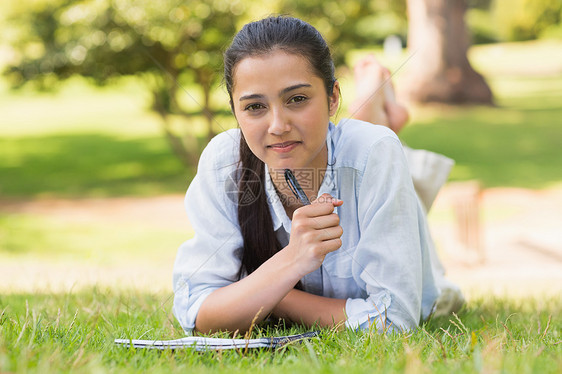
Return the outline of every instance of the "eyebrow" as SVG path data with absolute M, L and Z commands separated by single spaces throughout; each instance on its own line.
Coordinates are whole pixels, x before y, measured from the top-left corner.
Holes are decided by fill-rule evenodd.
M 283 89 L 279 92 L 279 96 L 281 96 L 291 91 L 299 89 L 305 87 L 312 87 L 312 84 L 302 83 L 298 84 L 287 87 Z M 239 101 L 258 99 L 260 99 L 264 98 L 264 95 L 260 94 L 249 94 L 251 95 L 247 95 L 240 97 Z

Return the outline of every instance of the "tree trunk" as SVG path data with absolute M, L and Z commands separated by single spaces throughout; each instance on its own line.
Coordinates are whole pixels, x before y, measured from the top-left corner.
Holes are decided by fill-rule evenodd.
M 207 135 L 207 141 L 209 142 L 216 134 L 213 128 L 213 122 L 215 121 L 213 113 L 210 106 L 211 82 L 205 82 L 202 86 L 204 94 L 203 105 L 202 111 L 207 123 L 208 132 Z
M 492 92 L 482 76 L 472 68 L 467 57 L 467 51 L 470 44 L 464 20 L 466 5 L 466 0 L 407 0 L 409 25 L 408 38 L 408 48 L 414 55 L 406 65 L 404 89 L 400 91 L 407 100 L 420 103 L 435 102 L 458 104 L 467 103 L 476 103 L 493 104 Z
M 154 111 L 160 116 L 162 128 L 169 144 L 173 152 L 180 161 L 186 166 L 190 166 L 197 165 L 198 154 L 199 154 L 198 150 L 190 151 L 185 145 L 188 140 L 175 134 L 171 126 L 169 115 L 172 111 L 172 107 L 177 106 L 176 98 L 176 92 L 175 83 L 166 87 L 163 83 L 159 85 L 156 79 L 153 86 L 149 85 L 152 95 L 152 110 Z M 198 144 L 194 139 L 191 143 Z
M 167 140 L 177 158 L 181 161 L 183 165 L 188 167 L 197 165 L 200 153 L 198 148 L 196 139 L 192 136 L 186 137 L 185 135 L 183 138 L 175 134 L 170 125 L 170 122 L 167 114 L 162 114 L 161 112 L 162 127 Z M 185 143 L 191 144 L 193 147 L 187 147 Z

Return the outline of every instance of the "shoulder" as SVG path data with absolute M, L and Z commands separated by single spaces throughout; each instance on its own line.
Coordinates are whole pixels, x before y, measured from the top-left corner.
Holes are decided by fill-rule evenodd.
M 353 119 L 342 119 L 335 128 L 332 134 L 332 138 L 334 143 L 334 151 L 336 158 L 336 163 L 343 167 L 351 167 L 359 169 L 364 168 L 367 159 L 375 153 L 386 152 L 390 148 L 396 152 L 403 152 L 401 143 L 396 134 L 391 130 L 385 126 L 377 125 Z
M 212 171 L 219 174 L 226 169 L 226 172 L 235 168 L 239 160 L 240 129 L 230 129 L 219 134 L 212 138 L 203 151 L 200 157 L 197 172 L 199 173 L 208 171 Z
M 200 157 L 196 175 L 189 185 L 185 200 L 185 206 L 190 219 L 204 212 L 212 214 L 213 208 L 223 216 L 228 217 L 236 217 L 235 203 L 237 196 L 237 185 L 233 182 L 236 171 L 238 167 L 239 155 L 240 129 L 231 129 L 217 135 L 207 144 Z

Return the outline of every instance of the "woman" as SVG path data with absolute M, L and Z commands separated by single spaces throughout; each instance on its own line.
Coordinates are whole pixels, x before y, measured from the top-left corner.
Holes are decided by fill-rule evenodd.
M 431 243 L 423 209 L 416 195 L 401 144 L 393 131 L 383 126 L 374 126 L 358 120 L 343 120 L 336 126 L 329 121 L 339 108 L 339 84 L 334 76 L 334 67 L 328 46 L 316 29 L 301 20 L 288 17 L 273 17 L 248 24 L 237 34 L 225 55 L 225 80 L 232 110 L 241 128 L 224 132 L 213 139 L 202 153 L 197 174 L 187 191 L 185 206 L 196 235 L 180 247 L 174 269 L 174 313 L 185 331 L 244 331 L 270 314 L 310 326 L 316 324 L 323 326 L 343 324 L 350 328 L 367 328 L 372 325 L 382 330 L 405 330 L 413 328 L 429 315 L 440 293 L 431 264 Z M 285 169 L 292 170 L 313 204 L 304 206 L 295 198 L 284 177 Z

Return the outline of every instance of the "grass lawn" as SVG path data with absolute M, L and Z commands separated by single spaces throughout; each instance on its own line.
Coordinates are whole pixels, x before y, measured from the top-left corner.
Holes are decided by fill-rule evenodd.
M 484 75 L 494 94 L 496 106 L 450 106 L 436 105 L 412 109 L 411 123 L 399 135 L 412 148 L 427 149 L 449 156 L 456 162 L 449 179 L 454 181 L 475 179 L 480 181 L 484 187 L 521 187 L 538 189 L 560 184 L 562 180 L 562 152 L 560 147 L 562 136 L 562 41 L 535 41 L 531 42 L 475 46 L 470 50 L 469 57 L 475 69 Z M 385 59 L 379 52 L 380 59 L 396 73 L 395 78 L 398 88 L 401 83 L 400 65 L 409 57 L 406 53 L 399 58 Z M 365 51 L 359 51 L 350 55 L 350 61 L 354 61 Z M 352 91 L 344 92 L 344 97 L 352 97 Z
M 131 293 L 92 289 L 73 294 L 25 295 L 0 296 L 0 372 L 56 373 L 61 372 L 219 372 L 336 372 L 357 373 L 361 372 L 452 373 L 494 372 L 513 373 L 559 373 L 562 368 L 562 303 L 561 299 L 517 301 L 501 299 L 475 300 L 456 317 L 434 319 L 410 334 L 381 335 L 373 332 L 338 332 L 328 329 L 322 330 L 321 337 L 302 344 L 296 344 L 273 351 L 268 350 L 232 351 L 198 353 L 188 350 L 158 352 L 123 348 L 113 345 L 114 338 L 170 339 L 182 337 L 182 332 L 170 312 L 170 300 L 167 294 Z M 265 325 L 254 330 L 250 337 L 257 337 L 305 332 L 299 328 Z
M 489 82 L 496 94 L 497 107 L 437 108 L 426 109 L 414 125 L 405 128 L 402 137 L 412 148 L 430 149 L 446 155 L 454 159 L 456 163 L 450 176 L 451 180 L 478 179 L 487 187 L 510 187 L 543 188 L 562 182 L 562 152 L 560 147 L 562 136 L 562 73 L 555 77 L 524 77 L 502 76 L 489 78 Z

